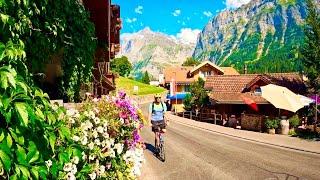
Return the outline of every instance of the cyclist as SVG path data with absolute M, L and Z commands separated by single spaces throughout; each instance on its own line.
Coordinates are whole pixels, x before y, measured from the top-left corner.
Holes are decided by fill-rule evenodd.
M 156 147 L 159 147 L 159 141 L 160 143 L 159 137 L 159 133 L 165 133 L 166 131 L 165 112 L 166 114 L 167 109 L 166 104 L 161 101 L 161 96 L 160 94 L 156 94 L 154 97 L 154 102 L 151 103 L 149 107 L 149 120 L 151 120 L 152 128 L 153 133 L 154 131 L 155 137 L 155 143 Z M 156 153 L 158 153 L 157 151 Z M 157 150 L 158 152 L 158 149 Z

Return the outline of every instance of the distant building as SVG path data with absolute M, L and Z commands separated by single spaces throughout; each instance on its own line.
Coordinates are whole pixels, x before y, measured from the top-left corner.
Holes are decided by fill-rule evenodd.
M 234 68 L 230 67 L 220 67 L 209 61 L 206 61 L 195 67 L 191 66 L 169 67 L 164 70 L 163 80 L 161 80 L 161 85 L 170 91 L 170 95 L 167 97 L 173 100 L 172 102 L 173 104 L 178 103 L 176 104 L 181 104 L 187 93 L 190 92 L 190 86 L 193 82 L 197 81 L 199 77 L 205 80 L 208 76 L 221 75 L 240 75 Z M 160 77 L 159 80 L 160 82 Z
M 95 57 L 95 61 L 93 73 L 94 78 L 93 89 L 93 94 L 99 96 L 104 95 L 109 93 L 109 91 L 115 90 L 115 76 L 111 73 L 110 68 L 110 60 L 114 58 L 116 54 L 120 51 L 120 31 L 121 27 L 120 10 L 120 6 L 111 4 L 111 0 L 82 0 L 85 7 L 90 13 L 90 17 L 91 21 L 95 24 L 96 38 L 97 36 L 99 46 L 97 47 Z

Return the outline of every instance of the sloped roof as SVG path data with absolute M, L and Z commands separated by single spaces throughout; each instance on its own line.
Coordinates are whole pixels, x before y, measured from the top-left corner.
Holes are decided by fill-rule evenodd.
M 195 79 L 192 77 L 190 77 L 188 76 L 190 71 L 194 68 L 193 67 L 187 66 L 183 66 L 179 67 L 170 67 L 165 69 L 164 71 L 165 83 L 169 83 L 173 80 L 171 79 L 175 79 L 177 83 L 190 83 L 194 82 Z
M 298 73 L 272 73 L 268 74 L 258 75 L 257 77 L 247 84 L 246 88 L 249 88 L 259 81 L 262 81 L 266 83 L 267 84 L 273 84 L 285 87 L 296 93 L 304 94 L 306 91 L 306 87 L 303 81 L 303 80 L 302 76 Z
M 205 88 L 208 89 L 212 90 L 213 92 L 236 93 L 241 93 L 248 83 L 252 81 L 253 79 L 257 77 L 257 75 L 255 74 L 249 74 L 245 75 L 220 75 L 208 76 L 205 83 Z
M 212 76 L 208 76 L 205 84 L 205 88 L 213 91 L 214 92 L 236 93 L 240 93 L 247 89 L 248 89 L 256 83 L 261 80 L 267 84 L 274 84 L 286 87 L 292 91 L 296 93 L 304 94 L 306 90 L 306 87 L 299 73 L 272 73 L 268 74 L 253 74 L 231 75 L 226 75 Z
M 257 104 L 269 104 L 269 102 L 267 101 L 262 97 L 249 92 L 245 93 L 230 93 L 212 92 L 214 93 L 210 93 L 209 96 L 211 100 L 218 104 L 245 104 L 244 100 L 241 98 L 244 97 L 248 98 L 252 100 Z
M 217 70 L 221 72 L 222 73 L 224 73 L 224 70 L 215 64 L 209 61 L 205 61 L 203 62 L 197 66 L 193 68 L 190 72 L 192 74 L 199 69 L 207 64 L 213 67 Z
M 232 67 L 219 67 L 223 70 L 225 76 L 226 75 L 240 75 L 240 74 L 237 70 Z

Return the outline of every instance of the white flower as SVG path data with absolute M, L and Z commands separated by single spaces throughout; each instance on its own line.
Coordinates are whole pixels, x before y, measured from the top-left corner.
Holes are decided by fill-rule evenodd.
M 107 131 L 108 124 L 109 123 L 105 122 L 104 121 L 103 126 L 105 129 L 103 130 Z
M 97 179 L 96 178 L 96 173 L 95 172 L 91 172 L 93 173 L 89 174 L 91 180 Z
M 103 135 L 104 138 L 107 139 L 109 138 L 109 134 L 106 132 L 104 132 Z
M 77 142 L 81 139 L 80 138 L 79 136 L 73 136 L 72 140 L 73 139 L 76 143 Z
M 78 119 L 79 117 L 80 119 L 80 114 L 78 113 L 77 113 L 73 116 Z
M 101 144 L 101 143 L 99 139 L 95 139 L 94 143 L 98 146 L 102 145 Z
M 76 180 L 76 178 L 74 174 L 70 172 L 67 174 L 67 180 Z
M 114 144 L 114 139 L 110 139 L 111 146 L 115 145 Z
M 83 145 L 87 145 L 88 141 L 87 137 L 83 137 L 82 141 L 81 139 L 81 144 Z
M 123 150 L 123 144 L 117 143 L 119 144 L 117 144 L 114 146 L 118 154 L 121 154 Z
M 94 143 L 92 141 L 91 144 L 90 142 L 88 146 L 91 151 L 94 147 Z
M 86 121 L 86 129 L 90 129 L 94 126 L 93 125 L 90 121 Z
M 111 158 L 114 158 L 115 156 L 115 151 L 113 149 L 109 149 L 109 154 Z
M 93 130 L 92 135 L 95 139 L 96 138 L 98 137 L 98 132 L 95 130 Z
M 85 160 L 86 160 L 87 156 L 83 151 L 82 153 L 82 159 Z
M 75 121 L 73 118 L 69 118 L 69 123 L 74 124 L 75 122 Z
M 125 119 L 121 118 L 120 119 L 121 124 L 124 124 L 124 120 Z
M 79 157 L 75 156 L 76 157 L 73 157 L 72 161 L 74 164 L 78 164 L 79 162 Z
M 100 173 L 101 174 L 105 173 L 105 166 L 101 165 L 99 169 Z
M 89 116 L 91 119 L 95 119 L 95 115 L 93 111 L 90 111 L 89 114 Z
M 45 162 L 46 165 L 49 169 L 52 165 L 52 161 L 50 160 L 46 161 Z
M 100 118 L 96 117 L 94 118 L 93 118 L 96 125 L 100 123 Z
M 76 112 L 76 110 L 74 109 L 68 109 L 66 113 L 67 113 L 68 116 L 72 117 Z
M 73 164 L 71 172 L 72 174 L 76 174 L 77 172 L 77 168 L 75 164 Z
M 89 160 L 93 160 L 97 157 L 94 155 L 90 155 L 89 158 Z
M 67 163 L 66 165 L 65 163 L 63 170 L 66 172 L 70 172 L 72 169 L 72 163 Z
M 104 132 L 104 128 L 100 126 L 97 128 L 97 132 L 98 132 L 102 134 Z

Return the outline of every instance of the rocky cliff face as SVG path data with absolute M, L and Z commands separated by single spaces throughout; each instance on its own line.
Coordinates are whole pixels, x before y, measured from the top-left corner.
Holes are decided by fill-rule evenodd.
M 134 66 L 134 70 L 133 74 L 137 77 L 141 76 L 141 72 L 148 71 L 153 77 L 158 78 L 158 74 L 162 71 L 162 69 L 169 66 L 180 65 L 185 61 L 187 57 L 191 57 L 196 43 L 183 43 L 176 38 L 164 34 L 151 31 L 149 28 L 145 28 L 145 29 L 133 34 L 124 34 L 122 37 L 122 50 L 118 56 L 127 56 Z
M 244 64 L 248 64 L 250 72 L 270 72 L 274 71 L 281 72 L 298 70 L 301 66 L 298 60 L 298 49 L 303 40 L 303 29 L 304 21 L 307 15 L 305 0 L 252 0 L 251 2 L 235 10 L 227 10 L 219 14 L 210 21 L 205 27 L 200 34 L 193 56 L 198 59 L 203 60 L 210 60 L 220 65 L 233 65 L 240 71 Z M 317 4 L 320 1 L 315 0 Z

